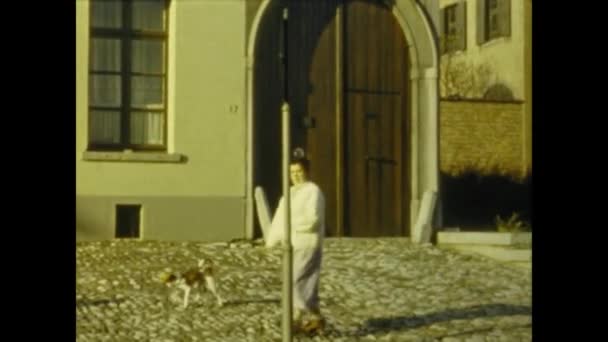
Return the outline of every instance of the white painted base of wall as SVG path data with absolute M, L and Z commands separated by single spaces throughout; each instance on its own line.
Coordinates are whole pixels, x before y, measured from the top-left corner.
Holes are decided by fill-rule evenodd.
M 518 244 L 531 244 L 532 240 L 532 233 L 510 233 L 488 232 L 438 232 L 437 237 L 437 242 L 440 247 L 459 251 L 464 253 L 482 255 L 486 257 L 513 265 L 522 268 L 531 269 L 532 261 L 532 252 L 530 248 L 526 249 L 515 249 L 510 246 Z
M 464 252 L 470 252 L 483 255 L 500 261 L 511 262 L 531 262 L 531 249 L 512 249 L 503 247 L 495 246 L 486 246 L 464 245 L 450 245 L 444 247 Z
M 529 244 L 532 240 L 532 233 L 525 232 L 523 233 L 510 233 L 488 232 L 437 232 L 437 243 L 441 245 L 444 244 L 480 245 L 490 245 L 507 246 L 517 244 Z
M 140 229 L 140 239 L 145 240 L 214 242 L 228 241 L 232 239 L 245 237 L 245 199 L 238 197 L 145 197 L 95 196 L 77 195 L 76 202 L 76 217 L 77 221 L 76 234 L 77 241 L 92 241 L 111 240 L 115 238 L 115 227 L 116 223 L 115 208 L 117 204 L 136 204 L 141 205 Z

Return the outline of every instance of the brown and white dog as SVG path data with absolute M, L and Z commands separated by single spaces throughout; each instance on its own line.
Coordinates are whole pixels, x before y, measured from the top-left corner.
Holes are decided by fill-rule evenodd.
M 190 293 L 192 289 L 198 289 L 203 291 L 207 288 L 216 298 L 219 306 L 223 306 L 224 302 L 223 298 L 217 293 L 215 274 L 216 272 L 215 265 L 212 260 L 206 258 L 199 260 L 197 268 L 192 268 L 180 274 L 168 274 L 162 277 L 162 282 L 169 287 L 176 286 L 184 290 L 183 308 L 187 308 L 189 300 Z M 200 299 L 200 293 L 197 293 L 195 300 Z

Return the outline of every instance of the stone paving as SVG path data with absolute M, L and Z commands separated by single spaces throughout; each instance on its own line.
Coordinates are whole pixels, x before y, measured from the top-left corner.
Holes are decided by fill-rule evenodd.
M 281 249 L 269 249 L 250 243 L 214 243 L 117 240 L 101 242 L 82 242 L 77 244 L 76 323 L 77 341 L 281 341 Z M 432 341 L 456 342 L 499 341 L 531 341 L 531 271 L 507 265 L 481 256 L 469 255 L 432 246 L 411 244 L 405 239 L 364 239 L 330 238 L 325 240 L 320 290 L 321 310 L 327 320 L 327 330 L 324 336 L 295 336 L 294 341 Z M 167 268 L 177 271 L 195 266 L 197 259 L 206 256 L 213 257 L 219 265 L 219 291 L 228 303 L 219 308 L 211 294 L 205 293 L 185 310 L 180 307 L 181 291 L 167 289 L 159 281 L 160 274 Z

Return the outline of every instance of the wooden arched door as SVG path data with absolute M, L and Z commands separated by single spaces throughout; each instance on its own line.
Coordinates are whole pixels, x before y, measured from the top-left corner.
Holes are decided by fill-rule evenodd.
M 408 145 L 408 105 L 407 92 L 408 72 L 407 47 L 402 31 L 390 10 L 376 1 L 352 0 L 326 0 L 322 1 L 288 1 L 289 19 L 288 25 L 289 99 L 292 115 L 292 147 L 303 147 L 312 165 L 311 177 L 324 191 L 327 207 L 327 232 L 329 236 L 408 236 L 409 206 L 405 199 L 409 198 Z M 280 196 L 280 115 L 281 87 L 278 58 L 281 2 L 276 2 L 264 17 L 256 49 L 255 81 L 256 183 L 265 186 L 273 211 Z

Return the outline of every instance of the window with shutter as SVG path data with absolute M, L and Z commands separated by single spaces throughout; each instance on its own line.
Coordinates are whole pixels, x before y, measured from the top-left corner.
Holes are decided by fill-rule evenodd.
M 510 37 L 511 21 L 511 0 L 500 0 L 499 3 L 499 19 L 500 17 L 499 24 L 500 36 L 505 37 Z
M 477 44 L 480 45 L 486 42 L 487 38 L 486 33 L 486 0 L 476 0 L 477 5 L 476 10 L 476 32 Z
M 442 33 L 441 31 L 442 41 L 442 54 L 465 49 L 466 40 L 465 19 L 465 3 L 461 2 L 450 6 L 445 7 L 442 11 L 441 25 Z
M 90 22 L 89 107 L 89 150 L 166 150 L 166 58 L 167 36 L 167 0 L 132 0 L 128 1 L 108 0 L 91 0 Z
M 510 28 L 511 16 L 510 14 L 511 0 L 483 0 L 480 2 L 485 2 L 484 15 L 484 37 L 483 42 L 502 37 L 506 37 L 510 36 Z
M 448 7 L 447 7 L 445 12 L 446 14 L 445 25 L 446 33 L 445 31 L 446 41 L 446 51 L 452 51 L 456 50 L 458 37 L 457 36 L 458 32 L 457 28 L 456 15 L 456 11 L 457 5 L 453 5 Z
M 466 2 L 461 2 L 457 4 L 456 13 L 456 25 L 458 33 L 457 34 L 457 49 L 464 51 L 466 48 L 466 41 L 467 37 L 466 26 Z
M 487 9 L 487 40 L 491 40 L 495 38 L 500 37 L 500 25 L 499 21 L 500 17 L 499 12 L 498 0 L 488 0 Z

